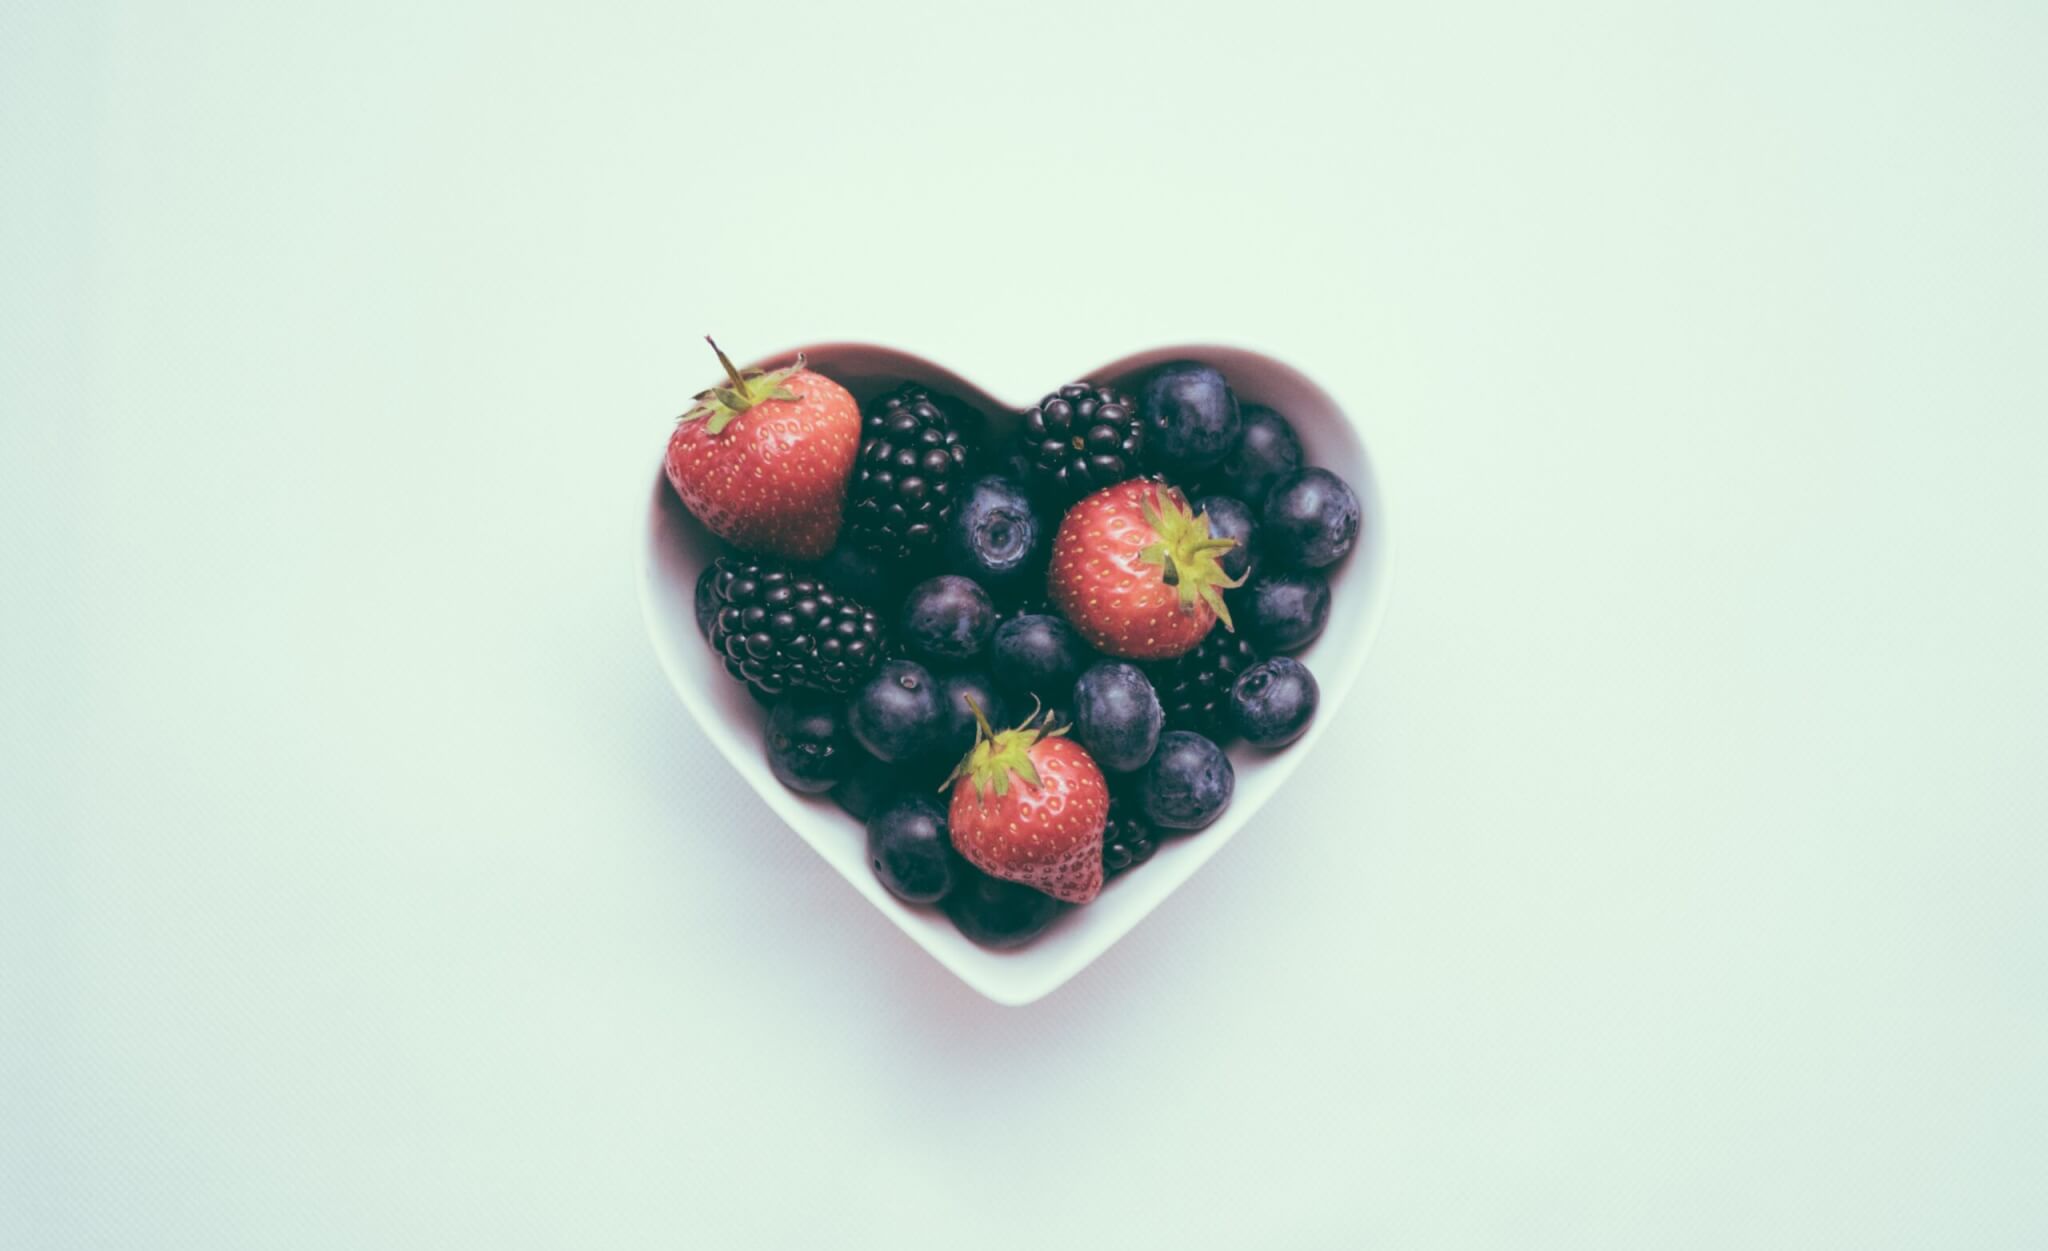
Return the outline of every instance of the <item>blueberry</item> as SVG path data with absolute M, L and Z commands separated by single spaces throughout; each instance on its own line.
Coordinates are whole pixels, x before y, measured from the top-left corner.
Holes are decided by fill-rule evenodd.
M 1313 570 L 1264 573 L 1250 583 L 1243 594 L 1239 624 L 1261 650 L 1268 653 L 1297 651 L 1313 641 L 1325 629 L 1330 609 L 1330 590 L 1324 575 Z
M 993 590 L 1006 590 L 1025 584 L 1040 569 L 1049 548 L 1051 533 L 1042 523 L 1026 492 L 1013 481 L 999 476 L 983 476 L 969 485 L 943 536 L 943 551 L 947 569 L 973 578 Z
M 1354 492 L 1342 479 L 1322 468 L 1312 468 L 1289 474 L 1273 487 L 1264 504 L 1262 537 L 1265 549 L 1281 565 L 1318 569 L 1334 563 L 1347 555 L 1356 541 L 1361 522 L 1360 504 Z
M 1050 615 L 1033 613 L 1012 617 L 997 629 L 992 646 L 992 672 L 998 684 L 1008 691 L 1038 695 L 1041 699 L 1064 700 L 1074 681 L 1090 658 L 1085 644 L 1063 619 Z
M 1146 816 L 1157 827 L 1176 830 L 1198 830 L 1210 824 L 1227 808 L 1234 789 L 1234 770 L 1223 750 L 1207 737 L 1190 731 L 1170 731 L 1161 736 L 1155 754 L 1139 776 L 1139 797 Z
M 1232 496 L 1219 494 L 1201 497 L 1192 504 L 1197 512 L 1207 514 L 1211 537 L 1235 539 L 1238 546 L 1220 555 L 1218 563 L 1229 578 L 1246 577 L 1253 568 L 1256 527 L 1254 510 L 1241 500 Z
M 1242 410 L 1242 438 L 1236 449 L 1223 460 L 1219 467 L 1219 478 L 1226 489 L 1256 507 L 1261 505 L 1273 485 L 1302 466 L 1305 457 L 1298 439 L 1288 420 L 1273 410 L 1261 405 L 1245 405 Z
M 862 758 L 857 760 L 846 777 L 833 788 L 830 797 L 841 808 L 856 818 L 864 821 L 886 804 L 910 788 L 893 768 L 861 753 Z
M 983 874 L 963 865 L 953 888 L 940 905 L 956 926 L 969 940 L 997 950 L 1019 947 L 1041 933 L 1060 911 L 1060 902 L 1032 888 Z
M 902 585 L 898 567 L 875 554 L 861 550 L 843 541 L 824 557 L 817 566 L 817 576 L 832 589 L 871 607 L 882 607 L 895 601 Z
M 927 660 L 943 664 L 956 664 L 971 660 L 985 651 L 996 625 L 996 611 L 988 594 L 971 579 L 956 575 L 939 575 L 915 585 L 904 599 L 901 620 L 901 635 L 912 652 Z
M 1231 691 L 1229 709 L 1233 724 L 1249 744 L 1271 750 L 1291 744 L 1307 730 L 1319 703 L 1319 687 L 1308 667 L 1289 657 L 1278 657 L 1262 662 L 1239 676 Z
M 1223 375 L 1213 367 L 1195 362 L 1180 361 L 1163 364 L 1142 379 L 1137 402 L 1146 428 L 1146 451 L 1151 464 L 1174 475 L 1190 475 L 1217 464 L 1235 449 L 1242 433 L 1239 406 Z
M 876 758 L 887 763 L 904 762 L 930 753 L 941 744 L 947 722 L 935 677 L 919 663 L 898 659 L 881 662 L 872 677 L 852 696 L 848 720 L 855 738 Z
M 1007 727 L 1006 705 L 988 675 L 978 672 L 959 672 L 940 677 L 941 700 L 946 716 L 946 728 L 938 753 L 949 757 L 948 768 L 973 747 L 976 736 L 976 721 L 968 701 L 971 696 L 992 727 Z
M 812 692 L 797 692 L 784 697 L 774 704 L 767 720 L 765 735 L 770 771 L 788 788 L 805 793 L 823 793 L 848 775 L 860 754 L 848 732 L 844 708 L 838 701 Z
M 868 856 L 879 881 L 896 897 L 912 904 L 929 904 L 944 898 L 954 885 L 959 861 L 949 841 L 946 813 L 935 797 L 914 793 L 901 796 L 875 813 L 866 821 Z
M 1030 481 L 1034 462 L 1031 450 L 1023 436 L 1006 439 L 1001 443 L 987 448 L 978 459 L 978 463 L 988 474 L 1006 479 L 1012 484 Z
M 1101 662 L 1084 671 L 1074 685 L 1074 736 L 1104 770 L 1127 772 L 1141 768 L 1152 755 L 1163 726 L 1164 712 L 1155 690 L 1143 672 L 1133 665 L 1119 662 Z
M 711 625 L 717 614 L 720 606 L 717 600 L 714 585 L 719 571 L 715 562 L 706 565 L 695 584 L 694 597 L 694 610 L 696 622 L 701 634 L 708 641 L 710 637 Z

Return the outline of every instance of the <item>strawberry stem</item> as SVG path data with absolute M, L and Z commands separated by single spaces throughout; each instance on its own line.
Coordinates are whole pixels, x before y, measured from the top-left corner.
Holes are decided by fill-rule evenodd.
M 799 353 L 794 364 L 773 371 L 743 370 L 737 367 L 710 335 L 704 339 L 712 348 L 727 378 L 726 385 L 712 387 L 696 395 L 694 406 L 679 418 L 682 423 L 705 418 L 707 434 L 718 435 L 737 417 L 757 405 L 769 400 L 791 400 L 799 398 L 784 383 L 805 368 L 804 357 Z
M 942 791 L 963 778 L 970 783 L 978 801 L 986 804 L 990 791 L 998 798 L 1007 794 L 1013 776 L 1035 791 L 1041 786 L 1041 779 L 1030 756 L 1031 748 L 1043 738 L 1063 734 L 1065 729 L 1053 730 L 1032 726 L 1038 715 L 1036 711 L 1016 728 L 994 731 L 978 703 L 971 695 L 965 699 L 976 718 L 978 729 L 976 742 L 941 786 Z
M 745 395 L 747 385 L 741 373 L 726 354 L 720 349 L 713 338 L 707 334 L 704 340 L 711 346 L 727 376 L 734 391 Z
M 976 721 L 980 737 L 993 738 L 995 734 L 983 710 L 973 695 L 969 694 L 963 697 Z
M 1211 534 L 1208 513 L 1193 514 L 1180 490 L 1163 486 L 1140 498 L 1141 516 L 1157 537 L 1139 553 L 1139 561 L 1158 567 L 1162 584 L 1175 590 L 1182 613 L 1194 613 L 1198 604 L 1209 606 L 1226 630 L 1235 629 L 1221 591 L 1242 585 L 1244 577 L 1230 578 L 1224 573 L 1218 558 L 1238 545 L 1234 539 L 1216 537 Z

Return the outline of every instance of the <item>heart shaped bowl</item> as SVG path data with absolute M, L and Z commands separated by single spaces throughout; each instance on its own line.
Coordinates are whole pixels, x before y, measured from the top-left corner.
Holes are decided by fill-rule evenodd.
M 1360 434 L 1334 398 L 1302 372 L 1266 354 L 1229 346 L 1179 345 L 1137 353 L 1072 376 L 1129 387 L 1149 367 L 1175 358 L 1204 361 L 1223 371 L 1241 402 L 1265 404 L 1286 415 L 1297 430 L 1310 463 L 1328 468 L 1352 485 L 1363 507 L 1361 535 L 1348 558 L 1330 570 L 1333 608 L 1325 633 L 1299 656 L 1319 678 L 1319 712 L 1303 739 L 1274 754 L 1238 745 L 1229 751 L 1237 776 L 1233 803 L 1219 820 L 1202 832 L 1164 839 L 1151 861 L 1112 880 L 1090 905 L 1065 910 L 1045 933 L 1021 949 L 1001 953 L 983 948 L 961 935 L 937 909 L 907 906 L 884 890 L 867 862 L 864 826 L 825 796 L 804 796 L 782 787 L 767 767 L 763 737 L 765 713 L 718 665 L 695 627 L 693 590 L 700 571 L 722 548 L 687 512 L 666 482 L 657 448 L 640 558 L 643 611 L 654 648 L 679 697 L 731 765 L 776 813 L 908 936 L 973 988 L 1000 1004 L 1021 1005 L 1038 999 L 1069 980 L 1121 938 L 1256 818 L 1264 804 L 1310 756 L 1352 689 L 1383 612 L 1388 583 L 1388 536 L 1383 497 Z M 906 352 L 868 344 L 827 342 L 799 349 L 813 368 L 846 386 L 863 405 L 898 383 L 908 380 L 961 398 L 988 415 L 993 436 L 1007 435 L 1024 407 L 998 399 L 945 368 Z M 763 369 L 787 364 L 798 354 L 796 349 L 754 363 Z M 766 831 L 717 831 L 725 837 L 765 836 Z M 1287 837 L 1314 836 L 1312 831 L 1291 830 Z

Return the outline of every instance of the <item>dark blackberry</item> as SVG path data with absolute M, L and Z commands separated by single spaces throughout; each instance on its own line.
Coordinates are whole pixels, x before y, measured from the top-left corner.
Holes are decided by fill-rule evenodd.
M 1158 838 L 1156 831 L 1145 821 L 1139 805 L 1133 800 L 1122 795 L 1118 788 L 1111 788 L 1108 815 L 1105 827 L 1103 857 L 1105 876 L 1112 876 L 1150 860 L 1156 849 Z
M 935 551 L 952 508 L 957 487 L 965 480 L 968 449 L 953 418 L 952 403 L 915 386 L 903 385 L 870 405 L 866 413 L 847 504 L 847 534 L 861 550 L 895 561 L 920 559 Z
M 1192 730 L 1220 742 L 1228 736 L 1229 695 L 1237 676 L 1261 659 L 1250 641 L 1218 625 L 1191 651 L 1177 658 L 1148 667 L 1164 711 L 1166 730 Z
M 1068 504 L 1094 491 L 1136 476 L 1145 435 L 1133 403 L 1118 391 L 1084 382 L 1065 385 L 1024 414 L 1019 440 L 1031 463 L 1033 483 L 1044 497 Z
M 843 695 L 865 678 L 882 655 L 884 639 L 881 617 L 855 600 L 840 594 L 815 577 L 772 562 L 736 557 L 719 557 L 708 589 L 716 607 L 708 637 L 730 676 L 746 683 L 757 696 L 772 698 L 792 689 L 809 688 Z

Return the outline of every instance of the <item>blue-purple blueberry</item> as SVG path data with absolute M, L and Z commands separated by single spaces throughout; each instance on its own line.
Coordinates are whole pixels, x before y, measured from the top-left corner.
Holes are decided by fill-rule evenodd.
M 1342 559 L 1354 546 L 1361 524 L 1361 506 L 1353 490 L 1338 476 L 1320 467 L 1293 472 L 1273 486 L 1264 504 L 1261 534 L 1265 550 L 1280 566 L 1321 569 Z
M 1209 534 L 1214 538 L 1235 540 L 1237 546 L 1221 554 L 1217 562 L 1229 578 L 1245 578 L 1254 570 L 1257 528 L 1254 510 L 1242 500 L 1231 495 L 1213 494 L 1196 499 L 1192 505 L 1198 513 L 1207 514 Z
M 947 717 L 944 739 L 938 750 L 943 755 L 950 755 L 954 764 L 974 746 L 977 723 L 972 708 L 978 705 L 991 727 L 1008 728 L 1007 703 L 988 674 L 977 671 L 964 671 L 940 676 L 941 699 Z
M 694 611 L 696 623 L 701 635 L 708 641 L 711 633 L 711 625 L 717 614 L 720 606 L 715 592 L 715 582 L 719 571 L 716 563 L 709 563 L 700 574 L 694 586 Z
M 1029 887 L 981 873 L 962 863 L 954 885 L 940 905 L 963 935 L 983 946 L 999 950 L 1016 948 L 1036 937 L 1054 920 L 1061 908 L 1059 901 Z
M 1218 478 L 1229 492 L 1258 508 L 1273 485 L 1302 466 L 1305 458 L 1299 440 L 1290 423 L 1277 412 L 1263 405 L 1245 405 L 1242 409 L 1242 431 L 1238 446 L 1220 463 Z
M 956 665 L 973 660 L 984 652 L 994 632 L 997 618 L 994 603 L 983 588 L 967 577 L 949 574 L 930 578 L 914 586 L 904 599 L 901 616 L 901 636 L 912 652 L 924 660 L 944 665 Z
M 1140 383 L 1137 402 L 1145 430 L 1145 453 L 1148 463 L 1177 477 L 1191 477 L 1219 463 L 1235 449 L 1241 434 L 1241 416 L 1238 403 L 1222 373 L 1209 365 L 1187 360 L 1165 363 L 1147 374 Z
M 941 745 L 948 721 L 937 680 L 924 666 L 907 659 L 884 660 L 865 684 L 856 691 L 850 703 L 848 718 L 853 735 L 871 755 L 886 763 L 900 763 L 928 755 Z
M 830 790 L 850 773 L 861 755 L 848 730 L 844 705 L 835 699 L 817 693 L 800 691 L 782 697 L 771 708 L 765 727 L 765 742 L 770 770 L 786 787 L 802 793 L 815 794 Z
M 1284 653 L 1302 649 L 1319 636 L 1327 623 L 1331 604 L 1328 580 L 1315 570 L 1261 572 L 1237 598 L 1238 624 L 1264 653 Z
M 886 765 L 862 753 L 846 777 L 830 790 L 830 797 L 839 807 L 857 819 L 864 821 L 897 796 L 910 788 L 894 767 Z
M 987 474 L 1006 479 L 1013 484 L 1030 482 L 1032 475 L 1034 460 L 1027 436 L 1007 439 L 985 450 L 978 462 Z
M 869 861 L 880 882 L 896 897 L 912 904 L 929 904 L 943 899 L 953 888 L 962 866 L 949 841 L 946 812 L 936 797 L 907 792 L 879 809 L 866 822 Z
M 1107 660 L 1089 667 L 1076 680 L 1073 691 L 1074 737 L 1104 771 L 1129 772 L 1142 767 L 1154 754 L 1165 716 L 1157 694 L 1147 676 L 1133 664 Z
M 1226 810 L 1234 790 L 1234 770 L 1224 751 L 1213 740 L 1192 731 L 1170 731 L 1162 735 L 1154 755 L 1138 776 L 1139 799 L 1147 819 L 1158 828 L 1186 831 L 1202 829 L 1216 820 Z
M 1042 568 L 1052 537 L 1023 488 L 1006 477 L 987 475 L 972 481 L 956 508 L 942 539 L 946 568 L 974 579 L 992 592 L 1004 592 L 1023 587 Z
M 1230 695 L 1229 713 L 1234 726 L 1250 745 L 1271 750 L 1291 744 L 1306 731 L 1315 714 L 1319 700 L 1319 687 L 1309 668 L 1293 658 L 1282 656 L 1264 661 L 1238 676 Z
M 1052 614 L 1028 613 L 1011 618 L 998 626 L 991 648 L 991 671 L 999 686 L 1013 693 L 1038 695 L 1044 701 L 1064 700 L 1078 675 L 1091 659 L 1090 650 L 1065 620 Z

